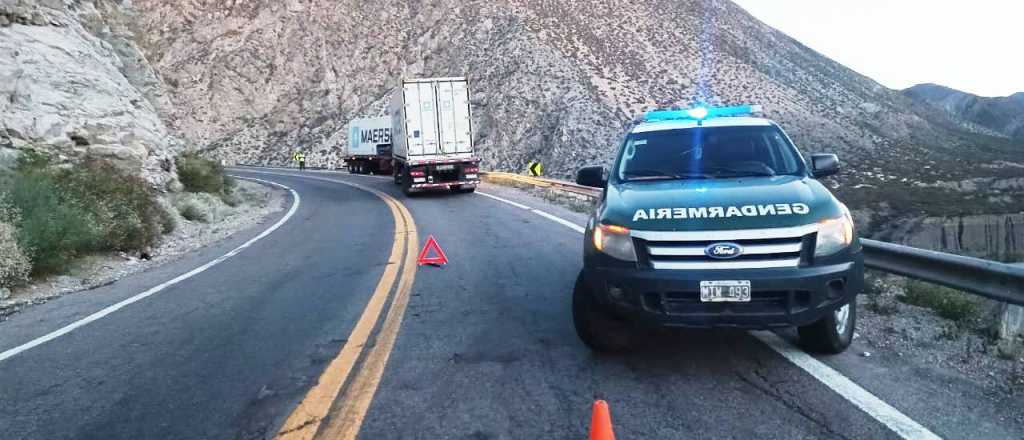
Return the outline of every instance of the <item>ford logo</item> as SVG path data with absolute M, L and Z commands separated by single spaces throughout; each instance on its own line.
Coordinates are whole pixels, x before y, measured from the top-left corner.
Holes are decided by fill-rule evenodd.
M 711 258 L 718 259 L 730 259 L 738 257 L 743 254 L 743 249 L 740 245 L 733 243 L 715 243 L 705 247 L 705 255 Z

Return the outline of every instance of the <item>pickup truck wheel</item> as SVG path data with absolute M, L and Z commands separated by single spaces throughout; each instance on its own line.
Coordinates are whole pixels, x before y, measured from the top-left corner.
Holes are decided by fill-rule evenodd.
M 455 192 L 460 193 L 471 193 L 475 192 L 476 188 L 477 187 L 471 187 L 469 188 L 459 188 L 455 189 Z
M 577 279 L 574 290 L 572 309 L 574 326 L 577 334 L 583 343 L 591 349 L 598 352 L 620 352 L 628 350 L 632 346 L 633 328 L 629 323 L 619 319 L 607 312 L 594 298 L 585 282 L 581 271 Z
M 801 343 L 807 351 L 836 354 L 846 351 L 852 341 L 856 322 L 856 299 L 842 306 L 821 319 L 809 325 L 798 328 Z

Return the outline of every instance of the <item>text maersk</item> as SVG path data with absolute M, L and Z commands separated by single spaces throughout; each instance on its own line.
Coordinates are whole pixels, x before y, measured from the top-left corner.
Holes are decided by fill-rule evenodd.
M 808 214 L 810 210 L 808 205 L 801 203 L 785 203 L 779 204 L 732 206 L 696 207 L 661 208 L 639 209 L 634 214 L 633 221 L 644 220 L 679 219 L 720 218 L 789 215 L 801 215 Z

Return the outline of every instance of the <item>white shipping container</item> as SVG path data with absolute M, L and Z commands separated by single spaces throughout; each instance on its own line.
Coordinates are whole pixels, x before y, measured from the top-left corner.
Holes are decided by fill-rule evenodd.
M 436 78 L 404 80 L 400 89 L 393 94 L 390 106 L 390 111 L 394 133 L 393 153 L 395 157 L 407 162 L 413 163 L 430 161 L 472 159 L 474 151 L 472 140 L 471 115 L 468 84 L 465 78 Z
M 352 120 L 349 125 L 349 142 L 348 149 L 346 153 L 349 156 L 373 156 L 381 153 L 378 148 L 379 146 L 392 144 L 392 122 L 390 117 L 382 117 L 380 118 L 364 118 Z

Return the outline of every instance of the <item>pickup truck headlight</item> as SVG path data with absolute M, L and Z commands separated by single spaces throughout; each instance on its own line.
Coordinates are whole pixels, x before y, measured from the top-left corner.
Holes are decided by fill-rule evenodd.
M 629 229 L 621 226 L 598 224 L 593 231 L 593 244 L 597 250 L 617 259 L 625 261 L 635 262 L 637 259 Z
M 820 257 L 834 254 L 847 247 L 852 243 L 854 231 L 854 226 L 851 215 L 848 209 L 844 206 L 842 216 L 838 218 L 825 220 L 820 223 L 816 242 L 815 257 Z

